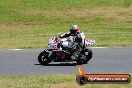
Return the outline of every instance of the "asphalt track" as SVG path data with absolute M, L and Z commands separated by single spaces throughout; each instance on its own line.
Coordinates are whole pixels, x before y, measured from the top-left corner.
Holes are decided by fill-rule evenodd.
M 76 74 L 77 69 L 77 65 L 76 62 L 64 63 L 58 62 L 60 63 L 53 62 L 48 65 L 44 66 L 40 65 L 37 60 L 37 58 L 38 54 L 44 49 L 27 49 L 23 50 L 0 50 L 0 75 L 26 75 L 49 74 Z M 127 47 L 123 48 L 119 47 L 121 48 L 92 48 L 94 55 L 93 53 L 93 58 L 87 63 L 89 64 L 84 64 L 83 67 L 88 73 L 132 73 L 132 47 Z

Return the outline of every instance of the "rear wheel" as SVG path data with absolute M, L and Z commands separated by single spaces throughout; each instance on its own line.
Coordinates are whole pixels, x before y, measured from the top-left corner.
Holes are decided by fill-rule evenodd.
M 91 59 L 93 54 L 91 49 L 85 49 L 84 51 L 76 61 L 78 64 L 85 64 Z
M 38 57 L 38 62 L 42 65 L 44 65 L 49 63 L 53 60 L 47 56 L 49 56 L 49 53 L 45 51 L 44 51 L 40 53 Z

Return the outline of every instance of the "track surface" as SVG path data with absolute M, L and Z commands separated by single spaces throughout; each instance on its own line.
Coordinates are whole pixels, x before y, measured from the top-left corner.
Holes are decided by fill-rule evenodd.
M 37 58 L 38 54 L 44 49 L 27 49 L 25 50 L 0 50 L 0 75 L 22 75 L 39 74 L 75 74 L 77 70 L 77 66 L 76 62 L 64 63 L 53 62 L 46 66 L 43 66 L 38 63 Z M 94 54 L 92 59 L 88 62 L 88 64 L 83 65 L 83 68 L 87 71 L 85 72 L 92 73 L 132 73 L 132 47 L 127 47 L 129 48 L 94 48 L 92 49 Z

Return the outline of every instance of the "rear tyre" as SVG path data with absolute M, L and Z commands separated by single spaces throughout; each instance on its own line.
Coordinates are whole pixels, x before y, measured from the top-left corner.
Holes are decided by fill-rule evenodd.
M 49 53 L 45 51 L 43 51 L 39 54 L 38 58 L 38 62 L 42 65 L 45 65 L 51 62 L 53 60 L 47 56 L 49 56 Z
M 84 53 L 82 53 L 82 55 L 76 60 L 77 64 L 87 64 L 87 62 L 91 59 L 93 54 L 91 49 L 85 49 Z

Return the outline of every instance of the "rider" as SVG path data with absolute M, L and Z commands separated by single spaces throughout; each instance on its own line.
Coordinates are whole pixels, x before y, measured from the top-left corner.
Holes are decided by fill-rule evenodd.
M 74 50 L 77 49 L 76 42 L 82 42 L 82 41 L 85 36 L 84 36 L 84 33 L 79 31 L 79 28 L 78 25 L 73 25 L 70 27 L 70 32 L 67 33 L 64 33 L 64 34 L 58 36 L 59 38 L 64 38 L 64 39 L 62 39 L 63 42 L 60 45 L 62 49 L 67 50 L 67 49 Z M 64 40 L 64 41 L 63 41 Z

